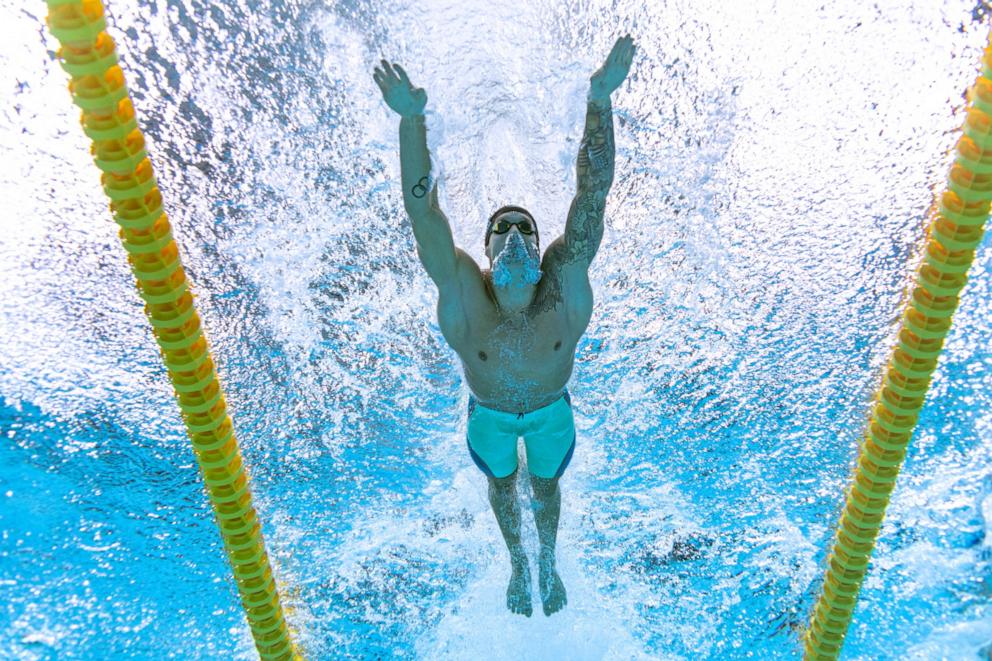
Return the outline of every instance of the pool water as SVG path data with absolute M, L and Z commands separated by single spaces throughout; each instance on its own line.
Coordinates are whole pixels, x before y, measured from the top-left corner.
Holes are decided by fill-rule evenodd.
M 965 100 L 989 33 L 986 3 L 908 1 L 733 5 L 723 2 L 417 3 L 143 1 L 109 4 L 109 22 L 229 404 L 289 622 L 306 657 L 316 659 L 797 659 L 871 403 L 895 338 L 903 297 L 921 256 L 928 210 L 949 169 Z M 38 2 L 1 0 L 0 224 L 0 658 L 256 658 L 189 443 L 83 136 Z M 418 261 L 399 186 L 398 124 L 371 77 L 380 59 L 399 62 L 428 95 L 428 139 L 456 242 L 483 264 L 485 218 L 504 203 L 532 210 L 547 244 L 562 232 L 571 200 L 589 76 L 627 31 L 638 46 L 630 77 L 613 96 L 617 157 L 602 246 L 590 272 L 596 304 L 570 383 L 579 441 L 562 486 L 557 558 L 569 605 L 552 617 L 521 618 L 504 606 L 510 561 L 487 499 L 487 483 L 465 449 L 467 385 L 436 324 L 436 291 Z M 988 659 L 992 649 L 992 281 L 988 238 L 978 253 L 875 550 L 841 658 Z M 526 480 L 519 480 L 525 549 L 536 559 L 537 541 Z

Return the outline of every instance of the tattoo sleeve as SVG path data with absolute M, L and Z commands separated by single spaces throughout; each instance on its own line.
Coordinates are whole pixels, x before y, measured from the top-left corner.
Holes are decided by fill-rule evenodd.
M 603 236 L 603 221 L 606 196 L 613 182 L 615 150 L 612 111 L 610 99 L 600 100 L 590 99 L 588 103 L 585 128 L 577 160 L 577 184 L 578 192 L 569 213 L 565 231 L 565 241 L 567 249 L 567 262 L 582 261 L 591 262 Z
M 577 181 L 579 190 L 608 189 L 612 184 L 614 169 L 614 160 L 615 152 L 613 122 L 611 102 L 608 96 L 605 100 L 589 99 L 584 132 L 577 161 Z

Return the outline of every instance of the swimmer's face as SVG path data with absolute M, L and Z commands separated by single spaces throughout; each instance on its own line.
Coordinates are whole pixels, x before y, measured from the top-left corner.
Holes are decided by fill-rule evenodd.
M 491 265 L 492 284 L 495 288 L 510 290 L 537 284 L 542 279 L 536 233 L 528 234 L 522 233 L 517 225 L 512 225 L 501 234 L 492 233 L 487 250 Z M 513 217 L 529 223 L 527 216 L 514 212 L 507 213 L 513 213 Z M 505 218 L 502 214 L 497 221 L 498 223 Z
M 533 230 L 530 234 L 522 233 L 516 223 L 528 223 L 533 229 L 534 225 L 528 216 L 522 213 L 514 211 L 509 211 L 502 214 L 494 220 L 494 230 L 490 235 L 489 242 L 486 247 L 486 254 L 491 264 L 500 255 L 515 236 L 519 237 L 523 242 L 528 254 L 536 257 L 538 252 L 537 235 Z M 508 223 L 513 223 L 506 232 L 499 234 L 495 232 L 495 226 L 499 225 L 500 221 Z

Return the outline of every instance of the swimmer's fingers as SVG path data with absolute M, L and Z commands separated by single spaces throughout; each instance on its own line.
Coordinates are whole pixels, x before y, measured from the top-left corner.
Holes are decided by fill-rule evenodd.
M 398 77 L 393 71 L 385 60 L 381 60 L 381 68 L 377 66 L 373 77 L 380 86 L 386 88 L 395 86 L 399 81 Z
M 391 64 L 382 58 L 381 67 L 375 67 L 373 78 L 380 88 L 387 103 L 393 110 L 404 116 L 421 113 L 426 104 L 427 96 L 424 90 L 413 86 L 405 71 L 400 65 L 395 63 Z
M 629 72 L 635 50 L 632 39 L 629 34 L 617 39 L 611 51 L 602 67 L 594 73 L 591 79 L 592 87 L 592 92 L 596 97 L 603 98 L 607 97 L 615 91 L 626 78 Z
M 404 69 L 397 63 L 390 63 L 384 59 L 381 60 L 382 70 L 381 75 L 386 82 L 393 85 L 402 84 L 409 88 L 413 88 L 410 80 Z M 380 71 L 377 66 L 376 71 Z
M 635 50 L 632 39 L 628 33 L 623 37 L 618 38 L 608 58 L 608 66 L 617 67 L 621 69 L 629 69 Z
M 375 68 L 375 73 L 372 74 L 372 78 L 383 92 L 384 93 L 388 90 L 396 86 L 396 84 L 399 80 L 388 66 L 385 60 L 382 60 L 382 68 L 378 67 Z
M 385 93 L 386 91 L 386 84 L 384 80 L 384 76 L 377 68 L 372 76 L 374 80 L 382 92 Z
M 628 35 L 626 39 L 625 48 L 621 58 L 622 62 L 628 67 L 630 66 L 633 56 L 636 51 L 636 47 L 634 46 L 632 38 Z
M 386 74 L 377 67 L 374 69 L 373 78 L 376 83 L 382 92 L 385 93 L 388 87 L 387 78 Z
M 401 81 L 405 84 L 412 87 L 410 80 L 405 71 L 398 63 L 394 65 L 396 70 L 399 74 Z

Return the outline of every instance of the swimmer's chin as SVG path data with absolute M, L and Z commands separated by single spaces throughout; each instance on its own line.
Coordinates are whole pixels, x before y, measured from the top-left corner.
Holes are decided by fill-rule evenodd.
M 514 275 L 498 269 L 492 271 L 492 282 L 494 287 L 505 290 L 511 290 L 522 289 L 529 286 L 538 284 L 544 276 L 543 271 L 538 270 L 520 274 L 514 277 Z

